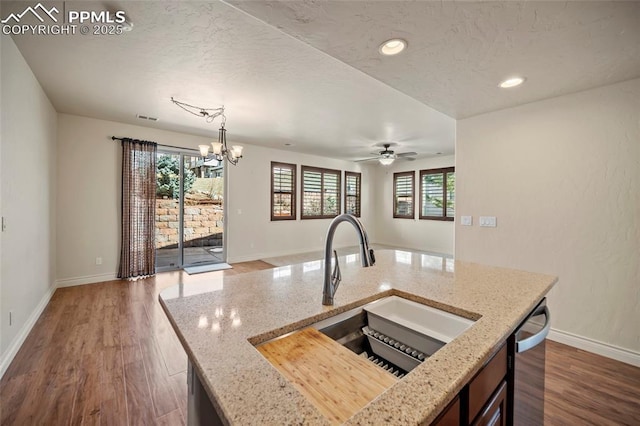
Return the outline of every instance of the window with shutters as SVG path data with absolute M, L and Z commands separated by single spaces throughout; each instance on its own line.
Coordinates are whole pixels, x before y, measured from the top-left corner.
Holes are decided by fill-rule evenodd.
M 415 217 L 414 208 L 414 188 L 415 172 L 413 171 L 408 172 L 394 173 L 394 185 L 393 187 L 394 207 L 393 218 L 408 218 L 412 219 Z
M 420 210 L 419 219 L 454 221 L 455 211 L 455 167 L 434 169 L 420 171 Z
M 271 221 L 284 220 L 296 220 L 296 165 L 284 163 L 272 162 L 271 165 Z
M 345 171 L 345 185 L 344 189 L 345 197 L 345 213 L 353 215 L 357 217 L 361 217 L 361 173 Z
M 341 208 L 341 171 L 306 166 L 302 166 L 301 170 L 302 172 L 302 210 L 301 219 L 332 218 L 340 214 Z

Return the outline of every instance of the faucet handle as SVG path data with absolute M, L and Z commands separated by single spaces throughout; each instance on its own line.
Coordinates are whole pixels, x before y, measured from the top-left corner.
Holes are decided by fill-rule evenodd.
M 334 268 L 331 278 L 332 278 L 332 282 L 334 285 L 336 289 L 341 280 L 341 273 L 339 264 L 338 260 L 338 256 L 336 250 L 333 251 L 334 255 L 334 261 L 335 259 Z

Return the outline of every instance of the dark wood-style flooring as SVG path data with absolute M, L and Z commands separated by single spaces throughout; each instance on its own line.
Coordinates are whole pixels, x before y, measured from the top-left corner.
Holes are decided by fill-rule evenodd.
M 0 382 L 0 425 L 61 425 L 65 424 L 120 425 L 186 425 L 186 407 L 187 399 L 186 376 L 187 358 L 158 301 L 159 291 L 181 282 L 187 284 L 209 279 L 214 274 L 236 274 L 273 267 L 263 261 L 234 264 L 234 269 L 190 276 L 182 272 L 163 273 L 151 278 L 134 282 L 116 281 L 58 289 Z M 545 407 L 545 425 L 640 425 L 640 369 L 554 342 L 548 342 Z

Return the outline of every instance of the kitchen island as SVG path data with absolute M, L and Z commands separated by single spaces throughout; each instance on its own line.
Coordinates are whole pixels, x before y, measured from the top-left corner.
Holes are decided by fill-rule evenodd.
M 332 306 L 322 306 L 323 261 L 315 261 L 228 277 L 219 276 L 205 283 L 176 285 L 161 292 L 160 301 L 187 353 L 189 360 L 217 414 L 225 424 L 330 424 L 329 420 L 259 353 L 255 346 L 384 296 L 397 295 L 475 320 L 473 326 L 439 350 L 348 420 L 347 424 L 377 423 L 404 424 L 431 423 L 502 345 L 557 281 L 556 277 L 546 275 L 486 266 L 423 254 L 394 250 L 383 250 L 376 253 L 377 263 L 370 268 L 360 268 L 358 254 L 341 257 L 342 282 Z

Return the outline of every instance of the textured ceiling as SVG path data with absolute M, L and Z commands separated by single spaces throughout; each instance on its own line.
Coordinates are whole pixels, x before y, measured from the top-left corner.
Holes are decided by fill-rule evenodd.
M 640 76 L 640 2 L 532 2 L 365 1 L 201 2 L 189 1 L 119 2 L 65 2 L 65 8 L 124 9 L 134 25 L 133 31 L 119 36 L 36 36 L 28 35 L 12 36 L 57 111 L 195 134 L 215 136 L 219 122 L 210 125 L 170 104 L 170 97 L 205 107 L 226 106 L 229 141 L 267 146 L 342 159 L 364 159 L 382 142 L 397 142 L 396 151 L 415 151 L 423 155 L 454 153 L 456 119 Z M 381 57 L 377 52 L 379 43 L 391 37 L 402 37 L 409 41 L 409 50 L 396 57 Z M 512 74 L 524 74 L 528 79 L 525 85 L 510 91 L 497 89 L 497 82 Z M 35 2 L 4 2 L 0 3 L 2 18 Z M 157 124 L 136 119 L 136 113 L 160 118 Z
M 235 143 L 257 144 L 336 158 L 357 159 L 369 157 L 374 145 L 384 141 L 399 142 L 398 151 L 415 151 L 422 155 L 449 154 L 454 150 L 455 128 L 454 120 L 341 62 L 224 3 L 218 2 L 128 2 L 121 4 L 134 24 L 133 31 L 121 35 L 103 36 L 13 36 L 15 42 L 57 110 L 67 113 L 203 135 L 217 135 L 219 120 L 211 124 L 180 109 L 169 101 L 171 97 L 192 104 L 214 108 L 222 104 L 226 106 L 228 138 Z M 13 10 L 22 11 L 26 3 L 11 4 L 2 2 L 2 16 Z M 137 119 L 136 113 L 160 118 L 154 123 Z M 65 2 L 67 10 L 76 7 L 73 2 Z
M 542 99 L 640 77 L 640 2 L 580 1 L 502 1 L 498 2 L 410 1 L 231 1 L 235 6 L 260 19 L 430 106 L 454 118 L 462 118 Z M 381 57 L 376 49 L 384 40 L 399 37 L 408 41 L 408 50 L 395 57 Z M 497 89 L 498 82 L 514 74 L 527 76 L 526 84 L 510 91 Z

